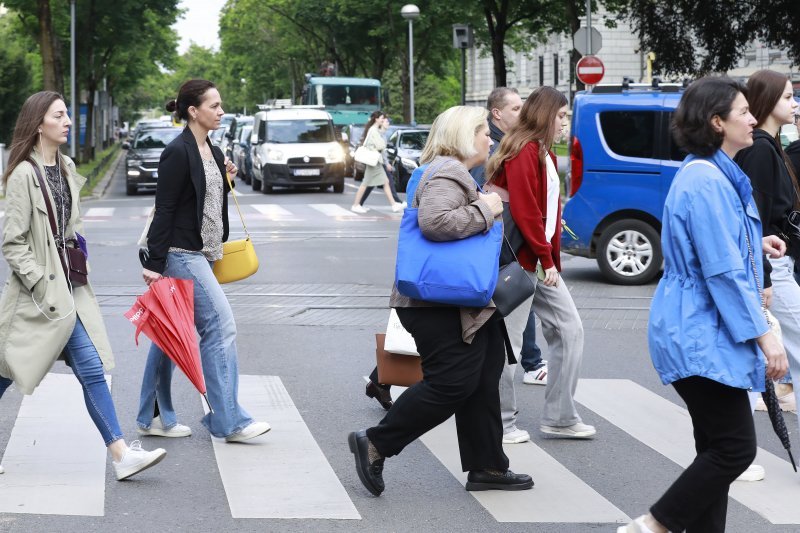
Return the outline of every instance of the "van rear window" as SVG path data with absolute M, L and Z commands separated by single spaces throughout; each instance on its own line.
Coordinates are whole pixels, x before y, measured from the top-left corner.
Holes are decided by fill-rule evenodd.
M 603 136 L 611 151 L 621 156 L 644 158 L 655 158 L 656 111 L 609 111 L 600 113 L 600 122 Z

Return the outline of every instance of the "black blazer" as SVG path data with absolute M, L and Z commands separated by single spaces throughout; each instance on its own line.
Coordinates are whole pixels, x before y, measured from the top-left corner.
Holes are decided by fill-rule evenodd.
M 201 233 L 206 187 L 206 181 L 201 156 L 193 133 L 188 127 L 164 149 L 160 158 L 158 169 L 158 178 L 155 202 L 155 213 L 147 235 L 149 257 L 144 263 L 144 267 L 155 272 L 162 273 L 166 267 L 166 257 L 170 246 L 199 252 L 203 247 Z M 221 215 L 223 222 L 223 242 L 227 241 L 229 230 L 227 207 L 227 194 L 230 188 L 225 176 L 224 156 L 219 147 L 212 145 L 206 138 L 223 179 L 223 198 Z

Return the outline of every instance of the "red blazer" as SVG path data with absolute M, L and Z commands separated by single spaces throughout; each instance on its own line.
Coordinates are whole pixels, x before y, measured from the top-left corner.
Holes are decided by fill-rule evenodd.
M 505 162 L 494 183 L 508 191 L 511 214 L 525 241 L 517 255 L 521 265 L 525 270 L 534 271 L 539 260 L 545 269 L 555 267 L 561 272 L 560 253 L 561 233 L 560 229 L 561 211 L 561 203 L 559 198 L 555 232 L 550 242 L 545 241 L 545 225 L 547 214 L 547 177 L 544 162 L 540 162 L 539 153 L 539 143 L 530 141 L 517 156 Z M 549 156 L 557 166 L 555 155 L 550 151 Z

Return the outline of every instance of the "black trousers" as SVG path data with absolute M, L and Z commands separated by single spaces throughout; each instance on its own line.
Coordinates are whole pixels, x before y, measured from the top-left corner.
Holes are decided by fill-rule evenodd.
M 423 380 L 411 387 L 401 395 L 378 425 L 367 430 L 368 438 L 383 456 L 390 457 L 399 453 L 410 443 L 455 414 L 459 447 L 463 471 L 492 469 L 506 471 L 509 461 L 502 448 L 502 427 L 499 396 L 499 379 L 506 360 L 504 339 L 501 328 L 501 319 L 493 316 L 476 334 L 471 344 L 463 343 L 459 310 L 455 308 L 432 307 L 428 308 L 398 308 L 397 313 L 402 324 L 413 336 L 422 359 Z
M 695 443 L 697 454 L 695 460 L 651 508 L 652 516 L 672 532 L 705 533 L 725 532 L 729 485 L 755 460 L 757 447 L 753 418 L 747 391 L 730 387 L 709 379 L 695 376 L 675 381 L 673 386 L 686 404 L 693 423 Z

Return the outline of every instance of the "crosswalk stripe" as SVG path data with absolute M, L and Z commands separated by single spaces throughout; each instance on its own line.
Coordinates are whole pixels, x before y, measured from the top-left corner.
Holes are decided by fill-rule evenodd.
M 271 220 L 284 220 L 294 217 L 293 213 L 277 204 L 252 204 L 251 207 Z
M 0 513 L 52 514 L 63 515 L 103 516 L 106 473 L 106 448 L 86 410 L 81 386 L 74 375 L 49 373 L 33 395 L 24 397 L 2 461 L 7 473 L 0 476 Z
M 521 473 L 530 473 L 534 479 L 535 485 L 533 490 L 511 492 L 503 491 L 488 491 L 471 493 L 480 504 L 499 522 L 596 523 L 622 523 L 630 521 L 629 517 L 551 456 L 531 442 L 504 446 L 504 450 L 510 461 L 511 470 Z M 454 417 L 422 436 L 421 440 L 425 445 L 462 485 L 466 484 L 467 473 L 462 472 Z M 392 386 L 392 394 L 395 398 L 406 389 Z M 592 446 L 587 440 L 586 445 Z
M 336 204 L 307 204 L 313 209 L 328 216 L 339 218 L 349 218 L 347 219 L 359 218 L 359 215 L 348 210 Z
M 241 375 L 239 383 L 239 399 L 254 419 L 269 421 L 273 429 L 265 435 L 241 444 L 228 444 L 222 439 L 212 439 L 221 477 L 233 518 L 277 518 L 362 519 L 280 380 L 278 376 L 261 376 Z
M 84 217 L 88 218 L 99 217 L 111 217 L 116 209 L 112 207 L 110 208 L 102 208 L 94 207 L 90 208 L 85 212 Z
M 695 459 L 694 442 L 691 420 L 686 410 L 630 380 L 618 379 L 602 380 L 580 380 L 576 395 L 576 400 L 646 445 L 684 468 Z M 774 524 L 800 524 L 800 509 L 797 505 L 797 476 L 788 462 L 759 447 L 755 463 L 765 467 L 767 477 L 761 482 L 733 482 L 729 495 Z

